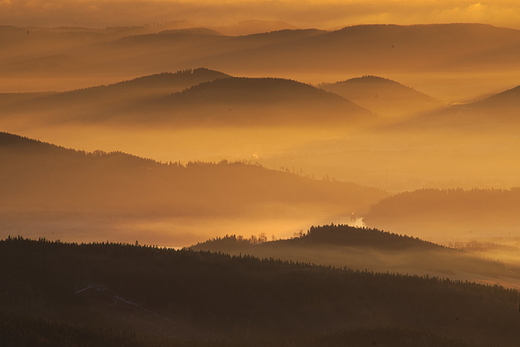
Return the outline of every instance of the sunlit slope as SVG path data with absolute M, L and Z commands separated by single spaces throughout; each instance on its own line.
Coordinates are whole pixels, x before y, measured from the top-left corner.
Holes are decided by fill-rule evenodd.
M 0 242 L 0 265 L 3 275 L 0 280 L 3 288 L 10 288 L 0 294 L 1 312 L 17 314 L 22 317 L 40 318 L 96 328 L 125 329 L 137 334 L 164 335 L 184 339 L 219 340 L 244 346 L 250 344 L 277 346 L 287 340 L 313 340 L 322 334 L 331 334 L 328 341 L 316 342 L 312 346 L 338 346 L 333 342 L 340 332 L 369 327 L 373 333 L 372 340 L 362 340 L 362 344 L 400 346 L 387 343 L 389 338 L 380 328 L 395 328 L 393 339 L 400 335 L 399 330 L 420 330 L 430 334 L 463 341 L 452 346 L 466 346 L 465 341 L 476 341 L 511 347 L 516 345 L 519 338 L 518 323 L 518 292 L 495 287 L 437 279 L 336 269 L 283 262 L 271 259 L 262 261 L 249 256 L 235 257 L 219 254 L 105 243 L 84 245 L 13 239 Z M 420 341 L 418 334 L 409 331 L 408 336 Z M 445 344 L 437 338 L 430 343 Z M 293 342 L 292 346 L 307 345 Z
M 345 225 L 328 225 L 326 226 L 312 227 L 308 232 L 296 238 L 273 241 L 250 239 L 232 236 L 210 240 L 190 247 L 195 250 L 204 250 L 228 253 L 233 255 L 248 254 L 262 258 L 270 258 L 311 263 L 323 265 L 382 272 L 388 271 L 405 274 L 427 275 L 460 280 L 469 280 L 484 283 L 499 283 L 520 289 L 520 267 L 507 266 L 502 263 L 490 260 L 465 252 L 445 247 L 413 237 L 395 234 L 374 229 L 355 228 Z
M 0 141 L 0 157 L 3 164 L 0 173 L 0 204 L 7 217 L 12 218 L 28 213 L 50 213 L 51 220 L 54 213 L 75 213 L 81 215 L 121 215 L 139 218 L 193 218 L 202 221 L 214 218 L 241 219 L 247 218 L 280 219 L 280 225 L 284 218 L 322 218 L 356 211 L 360 213 L 366 212 L 371 205 L 387 195 L 384 191 L 375 188 L 363 187 L 352 183 L 315 180 L 287 172 L 271 170 L 258 166 L 223 161 L 217 164 L 197 162 L 184 166 L 177 164 L 164 164 L 122 153 L 86 152 L 71 150 L 1 132 Z M 7 223 L 4 227 L 3 234 L 14 228 Z
M 414 113 L 439 108 L 442 104 L 440 101 L 433 98 L 416 90 L 389 79 L 375 76 L 364 76 L 334 83 L 326 83 L 318 85 L 319 88 L 335 93 L 386 118 L 400 118 L 408 116 Z
M 365 218 L 366 224 L 372 227 L 383 228 L 397 232 L 404 232 L 416 235 L 424 235 L 431 234 L 441 238 L 466 241 L 473 239 L 494 239 L 498 242 L 510 242 L 517 239 L 520 235 L 518 228 L 520 221 L 518 210 L 520 203 L 520 189 L 514 188 L 509 190 L 491 189 L 474 189 L 470 190 L 454 189 L 447 190 L 425 189 L 401 193 L 385 199 L 372 206 Z

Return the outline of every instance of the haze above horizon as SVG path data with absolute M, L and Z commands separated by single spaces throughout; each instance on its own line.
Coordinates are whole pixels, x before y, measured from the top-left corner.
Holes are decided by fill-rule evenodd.
M 172 21 L 185 20 L 194 22 L 204 26 L 232 26 L 239 22 L 253 19 L 275 21 L 283 21 L 300 28 L 313 27 L 326 30 L 359 24 L 385 24 L 389 23 L 402 25 L 444 23 L 484 23 L 503 27 L 520 28 L 520 3 L 512 0 L 484 1 L 466 0 L 453 1 L 447 0 L 442 1 L 428 0 L 417 1 L 405 0 L 384 1 L 374 0 L 363 1 L 357 0 L 327 0 L 323 1 L 307 0 L 303 1 L 283 0 L 270 1 L 250 0 L 205 0 L 201 1 L 189 0 L 156 0 L 152 1 L 138 0 L 127 1 L 109 0 L 80 1 L 72 0 L 16 0 L 0 0 L 0 21 L 3 25 L 52 27 L 59 26 L 81 26 L 102 28 L 110 26 L 154 25 Z

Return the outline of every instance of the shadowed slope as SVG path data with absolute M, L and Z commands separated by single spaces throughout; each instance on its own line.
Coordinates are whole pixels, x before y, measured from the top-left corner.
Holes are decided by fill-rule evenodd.
M 351 124 L 369 122 L 375 119 L 371 112 L 337 95 L 323 91 L 309 85 L 290 80 L 271 78 L 227 78 L 201 84 L 184 91 L 163 99 L 151 106 L 150 111 L 165 114 L 165 117 L 183 122 L 230 125 L 310 125 L 315 124 L 320 126 L 337 123 Z
M 416 128 L 429 129 L 427 128 L 463 131 L 479 131 L 483 132 L 496 131 L 501 131 L 510 132 L 511 130 L 516 131 L 520 125 L 520 86 L 516 87 L 472 103 L 450 106 L 439 110 L 426 113 L 409 121 L 396 125 L 396 129 L 411 129 Z
M 49 214 L 50 219 L 56 219 L 61 214 L 81 215 L 102 216 L 121 215 L 134 217 L 138 219 L 191 218 L 206 222 L 218 218 L 232 220 L 244 218 L 277 219 L 313 218 L 321 219 L 354 210 L 361 213 L 368 210 L 369 206 L 387 195 L 384 191 L 375 188 L 363 187 L 352 183 L 320 181 L 285 172 L 270 170 L 260 166 L 223 161 L 217 164 L 213 163 L 164 164 L 119 152 L 107 153 L 100 151 L 89 153 L 67 149 L 0 132 L 0 160 L 3 164 L 0 173 L 0 207 L 6 220 L 20 218 L 27 221 L 30 215 L 40 213 Z M 5 233 L 15 227 L 7 223 L 1 232 Z M 175 234 L 175 229 L 169 229 L 167 234 Z M 71 239 L 78 235 L 71 233 Z
M 177 92 L 201 83 L 221 78 L 226 78 L 231 76 L 220 72 L 202 68 L 185 70 L 174 73 L 163 73 L 146 76 L 105 86 L 99 86 L 48 95 L 41 97 L 36 93 L 32 93 L 35 97 L 31 100 L 24 100 L 18 103 L 14 103 L 11 107 L 3 110 L 3 112 L 45 112 L 52 113 L 66 109 L 70 111 L 83 112 L 87 109 L 89 113 L 106 111 L 103 108 L 114 108 L 142 102 L 151 98 L 159 98 L 172 93 Z M 13 93 L 13 99 L 19 95 L 28 95 Z
M 441 103 L 437 100 L 413 89 L 391 80 L 375 76 L 364 76 L 330 84 L 322 84 L 317 87 L 340 95 L 353 102 L 388 118 L 401 118 L 414 113 L 440 107 Z
M 233 126 L 256 125 L 289 125 L 293 126 L 342 124 L 349 125 L 368 123 L 377 119 L 371 112 L 335 94 L 321 90 L 309 85 L 290 80 L 270 78 L 232 78 L 222 73 L 206 69 L 198 69 L 169 73 L 157 74 L 115 84 L 53 94 L 13 103 L 3 109 L 6 119 L 22 114 L 39 123 L 88 123 L 107 122 L 113 125 L 144 125 L 197 126 L 220 125 Z
M 426 336 L 409 331 L 423 330 L 449 338 L 494 343 L 504 347 L 516 346 L 519 337 L 518 324 L 518 292 L 502 288 L 430 278 L 343 270 L 271 260 L 260 260 L 247 256 L 236 256 L 108 243 L 83 245 L 24 240 L 19 238 L 0 241 L 0 283 L 5 290 L 0 293 L 0 311 L 17 313 L 25 318 L 41 318 L 87 326 L 126 329 L 138 333 L 186 338 L 223 340 L 222 347 L 234 342 L 242 345 L 275 346 L 288 340 L 308 340 L 313 343 L 295 343 L 291 346 L 325 346 L 350 345 L 361 346 L 377 344 L 383 346 L 409 346 L 391 343 L 407 329 L 407 336 L 417 342 Z M 361 332 L 346 332 L 369 327 L 372 339 L 355 339 Z M 432 346 L 452 346 L 437 338 L 429 341 Z M 464 341 L 454 346 L 465 346 Z M 318 337 L 323 334 L 332 334 L 327 337 Z M 178 343 L 184 347 L 192 344 Z M 388 327 L 387 334 L 382 327 Z
M 509 109 L 517 112 L 520 108 L 520 86 L 518 86 L 513 88 L 489 97 L 483 100 L 474 103 L 467 106 L 477 109 L 479 108 L 492 109 Z

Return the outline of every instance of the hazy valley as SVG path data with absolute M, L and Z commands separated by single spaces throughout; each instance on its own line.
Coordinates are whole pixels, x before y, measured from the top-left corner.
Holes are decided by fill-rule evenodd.
M 0 273 L 0 344 L 8 346 L 369 346 L 443 346 L 454 347 L 517 346 L 519 340 L 520 236 L 520 145 L 518 133 L 520 129 L 520 30 L 510 27 L 476 23 L 342 25 L 338 27 L 292 25 L 288 20 L 246 20 L 225 23 L 176 20 L 144 25 L 84 26 L 0 25 Z

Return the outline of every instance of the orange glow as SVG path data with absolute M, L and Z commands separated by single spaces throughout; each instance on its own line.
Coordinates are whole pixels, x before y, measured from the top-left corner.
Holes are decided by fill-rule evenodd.
M 253 19 L 284 21 L 299 27 L 315 27 L 326 29 L 355 24 L 378 23 L 412 24 L 425 23 L 478 22 L 501 26 L 519 28 L 520 4 L 513 0 L 480 1 L 470 0 L 423 0 L 419 1 L 405 0 L 382 1 L 376 0 L 328 0 L 324 1 L 310 0 L 303 1 L 283 0 L 268 2 L 257 0 L 208 0 L 204 1 L 182 0 L 157 0 L 153 1 L 135 0 L 131 1 L 101 0 L 87 2 L 71 0 L 55 0 L 51 2 L 43 0 L 1 0 L 0 5 L 0 21 L 5 24 L 21 26 L 92 26 L 101 28 L 106 26 L 123 25 L 161 24 L 174 20 L 187 20 L 204 25 L 217 26 L 229 26 L 241 21 Z

